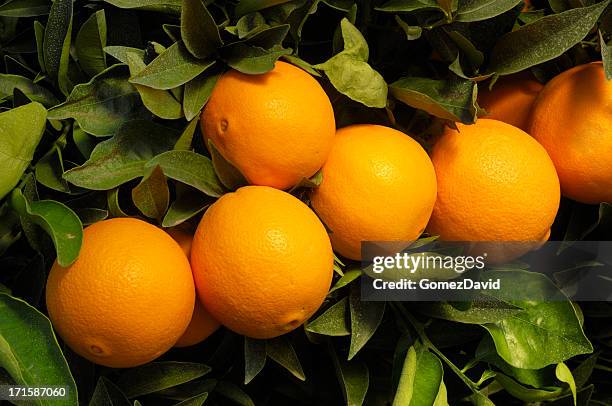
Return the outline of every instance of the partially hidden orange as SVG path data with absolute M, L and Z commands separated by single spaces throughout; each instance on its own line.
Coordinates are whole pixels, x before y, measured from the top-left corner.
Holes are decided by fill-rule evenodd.
M 219 79 L 201 116 L 201 125 L 205 140 L 209 139 L 225 159 L 239 170 L 250 184 L 286 189 L 315 174 L 323 164 L 329 152 L 335 130 L 335 120 L 330 100 L 318 82 L 306 72 L 288 63 L 277 61 L 273 70 L 262 75 L 247 75 L 231 69 Z
M 231 330 L 249 337 L 261 339 L 276 337 L 295 329 L 304 323 L 321 305 L 329 290 L 333 272 L 333 253 L 327 232 L 315 214 L 302 202 L 292 195 L 270 187 L 260 186 L 248 186 L 224 195 L 207 209 L 194 236 L 191 253 L 191 261 L 199 297 L 212 316 Z
M 362 258 L 361 247 L 362 241 L 414 241 L 420 236 L 428 222 L 436 197 L 436 177 L 432 163 L 426 152 L 419 143 L 407 135 L 392 128 L 376 125 L 353 125 L 338 130 L 331 153 L 323 168 L 323 180 L 319 187 L 313 190 L 311 198 L 312 206 L 331 233 L 331 240 L 335 251 L 348 258 L 357 260 Z
M 195 298 L 194 282 L 188 260 L 180 246 L 164 231 L 146 222 L 131 218 L 116 218 L 99 222 L 85 228 L 82 246 L 78 259 L 69 267 L 62 267 L 56 262 L 51 269 L 46 288 L 46 303 L 52 323 L 59 335 L 72 350 L 91 361 L 108 367 L 123 368 L 138 366 L 154 360 L 172 347 L 185 331 L 192 317 Z
M 575 67 L 553 78 L 545 87 L 535 102 L 532 112 L 529 132 L 546 148 L 556 167 L 561 184 L 562 193 L 569 198 L 586 204 L 598 204 L 602 202 L 612 202 L 612 81 L 606 80 L 602 62 L 598 62 Z

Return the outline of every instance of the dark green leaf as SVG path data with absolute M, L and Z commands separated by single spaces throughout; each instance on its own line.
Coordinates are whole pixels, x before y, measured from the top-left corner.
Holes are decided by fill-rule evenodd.
M 199 406 L 203 405 L 206 401 L 208 397 L 208 392 L 204 392 L 204 393 L 194 396 L 178 403 L 174 406 Z
M 181 23 L 181 36 L 188 51 L 197 58 L 204 59 L 212 54 L 223 44 L 215 21 L 202 0 L 182 0 Z
M 153 393 L 192 381 L 205 375 L 210 372 L 211 368 L 204 364 L 187 362 L 172 362 L 153 362 L 146 365 L 128 370 L 122 374 L 117 382 L 118 388 L 119 386 L 129 399 Z
M 340 360 L 330 345 L 330 351 L 338 379 L 343 391 L 343 395 L 347 406 L 362 406 L 369 387 L 369 371 L 367 365 L 360 361 L 356 361 L 348 362 Z
M 211 204 L 211 199 L 192 188 L 178 183 L 177 188 L 177 198 L 170 206 L 162 222 L 162 227 L 172 227 L 182 223 L 198 214 Z
M 14 298 L 4 293 L 0 293 L 0 346 L 0 367 L 7 371 L 16 384 L 32 387 L 51 386 L 60 386 L 68 388 L 68 398 L 64 400 L 33 400 L 32 403 L 40 406 L 49 405 L 78 405 L 77 388 L 68 366 L 53 332 L 50 321 L 41 313 L 22 300 Z
M 400 27 L 404 32 L 406 36 L 406 39 L 410 41 L 420 39 L 422 32 L 422 28 L 419 26 L 412 26 L 403 21 L 400 16 L 396 15 L 395 18 L 396 21 Z
M 19 189 L 15 189 L 12 193 L 11 198 L 12 207 L 23 217 L 43 228 L 52 239 L 57 253 L 57 260 L 60 265 L 67 266 L 74 262 L 77 258 L 79 253 L 83 237 L 82 232 L 82 225 L 80 219 L 70 208 L 59 202 L 51 200 L 41 200 L 32 202 L 28 202 Z
M 221 75 L 219 74 L 210 74 L 203 73 L 186 84 L 183 101 L 183 107 L 186 119 L 190 121 L 197 117 L 208 100 L 217 81 Z
M 209 158 L 191 151 L 183 151 L 175 150 L 166 152 L 156 156 L 144 166 L 149 167 L 159 165 L 167 177 L 177 180 L 187 185 L 191 186 L 212 197 L 220 197 L 225 191 L 214 171 L 212 163 Z
M 128 64 L 128 59 L 127 57 L 129 53 L 136 54 L 141 60 L 144 59 L 145 51 L 137 48 L 120 46 L 108 46 L 104 48 L 104 52 L 118 60 L 123 63 Z
M 70 192 L 68 185 L 62 177 L 64 171 L 62 154 L 60 146 L 54 145 L 49 152 L 42 157 L 35 165 L 35 176 L 37 181 L 43 185 L 51 189 L 66 193 Z
M 448 81 L 414 77 L 405 77 L 391 84 L 390 91 L 393 96 L 409 106 L 423 110 L 433 115 L 447 120 L 458 121 L 469 124 L 475 122 L 477 113 L 476 104 L 476 93 L 477 85 L 471 81 L 457 79 Z
M 306 330 L 313 333 L 330 336 L 345 336 L 350 335 L 349 315 L 347 311 L 348 303 L 348 297 L 344 297 L 328 309 L 313 321 L 309 321 L 306 325 Z
M 434 0 L 391 0 L 376 8 L 380 11 L 391 12 L 411 12 L 420 10 L 435 9 L 441 10 L 439 4 Z
M 356 285 L 352 285 L 349 299 L 349 303 L 351 323 L 351 340 L 348 358 L 350 360 L 362 349 L 374 334 L 378 328 L 382 320 L 385 309 L 385 302 L 362 301 L 360 295 L 360 288 Z
M 107 206 L 111 217 L 129 217 L 123 210 L 119 202 L 119 198 L 120 188 L 118 187 L 107 192 Z
M 284 336 L 282 336 L 266 341 L 266 355 L 283 367 L 295 377 L 302 381 L 306 381 L 306 378 L 298 357 L 290 341 Z
M 76 37 L 75 46 L 76 52 L 80 66 L 89 76 L 93 77 L 106 69 L 106 56 L 104 49 L 106 46 L 107 32 L 106 20 L 104 10 L 100 10 L 90 16 L 88 20 L 82 25 Z
M 55 105 L 59 102 L 52 92 L 27 78 L 22 76 L 7 74 L 0 74 L 0 99 L 4 99 L 12 96 L 15 88 L 22 92 L 31 100 L 42 104 L 48 107 Z
M 236 7 L 235 12 L 238 16 L 240 16 L 277 5 L 283 4 L 288 2 L 291 0 L 241 0 Z
M 530 388 L 522 385 L 511 378 L 501 373 L 496 373 L 496 381 L 509 393 L 513 396 L 526 402 L 539 402 L 545 400 L 553 399 L 559 397 L 563 392 L 562 388 L 538 389 Z
M 263 74 L 273 69 L 276 61 L 282 56 L 291 54 L 291 49 L 286 49 L 279 45 L 274 46 L 270 49 L 266 49 L 258 46 L 253 46 L 242 42 L 238 42 L 222 48 L 221 53 L 222 59 L 232 68 L 246 74 Z
M 100 136 L 106 136 L 114 134 L 123 124 L 129 121 L 145 118 L 150 115 L 141 102 L 140 96 L 136 89 L 127 80 L 128 74 L 127 67 L 120 65 L 114 65 L 93 78 L 87 83 L 77 85 L 64 103 L 49 110 L 48 115 L 50 119 L 59 119 L 74 118 L 83 130 L 93 135 Z
M 245 385 L 250 383 L 263 369 L 265 367 L 267 355 L 266 352 L 266 340 L 261 340 L 253 339 L 245 336 L 244 339 L 245 367 L 245 379 L 244 381 Z
M 130 82 L 158 89 L 167 90 L 180 86 L 195 78 L 215 63 L 214 60 L 206 60 L 206 61 L 195 59 L 188 51 L 180 40 L 168 48 L 136 75 L 131 78 Z
M 66 96 L 70 93 L 72 86 L 68 78 L 68 66 L 70 58 L 70 50 L 72 26 L 73 8 L 73 0 L 55 0 L 51 8 L 44 34 L 43 50 L 44 54 L 44 62 L 46 71 L 53 79 L 57 81 L 60 89 Z
M 459 6 L 455 18 L 456 21 L 467 22 L 471 22 L 484 20 L 492 18 L 504 13 L 509 10 L 510 10 L 522 2 L 522 0 L 459 0 Z
M 255 406 L 255 404 L 252 400 L 241 388 L 234 384 L 228 381 L 220 381 L 215 388 L 215 392 L 219 394 L 225 398 L 230 400 L 236 404 L 240 406 Z
M 352 269 L 345 272 L 343 276 L 337 281 L 335 285 L 331 288 L 329 294 L 348 285 L 359 278 L 364 272 L 360 269 Z
M 605 41 L 601 31 L 599 33 L 600 37 L 600 41 L 601 53 L 604 66 L 604 70 L 606 75 L 607 80 L 612 80 L 612 44 L 607 44 Z
M 422 312 L 430 316 L 460 323 L 475 324 L 493 323 L 507 318 L 523 310 L 518 307 L 502 301 L 490 300 L 478 300 L 467 304 L 470 306 L 464 310 L 458 309 L 450 303 L 444 302 L 439 302 L 427 304 L 419 307 Z
M 0 151 L 2 151 L 0 158 L 0 199 L 7 195 L 17 184 L 33 157 L 36 148 L 41 139 L 46 123 L 46 110 L 40 103 L 30 103 L 30 104 L 0 113 Z
M 153 157 L 172 148 L 178 136 L 174 131 L 163 126 L 147 121 L 131 121 L 122 126 L 114 137 L 97 145 L 88 160 L 82 165 L 67 171 L 64 175 L 64 179 L 78 186 L 95 190 L 108 190 L 116 187 L 128 181 L 144 175 L 145 171 L 145 164 Z
M 104 376 L 102 376 L 98 381 L 92 397 L 88 406 L 131 406 L 131 404 L 127 398 L 119 388 Z
M 159 222 L 163 218 L 168 208 L 170 195 L 167 180 L 162 170 L 159 166 L 153 166 L 148 172 L 138 185 L 132 189 L 132 199 L 136 207 L 147 217 L 157 219 Z
M 50 9 L 50 2 L 47 0 L 9 0 L 0 6 L 0 16 L 11 17 L 33 17 L 48 14 Z
M 234 190 L 241 186 L 247 185 L 248 183 L 246 179 L 239 170 L 231 163 L 226 160 L 217 149 L 211 139 L 208 139 L 208 148 L 210 152 L 214 170 L 222 184 L 229 190 Z
M 587 7 L 572 9 L 559 14 L 547 16 L 533 23 L 520 28 L 503 36 L 496 44 L 491 55 L 491 60 L 488 71 L 503 75 L 515 73 L 558 57 L 584 38 L 593 27 L 601 14 L 611 1 L 607 0 L 600 3 Z
M 160 12 L 178 15 L 180 14 L 181 4 L 181 0 L 104 0 L 105 2 L 120 8 L 129 9 L 135 9 Z

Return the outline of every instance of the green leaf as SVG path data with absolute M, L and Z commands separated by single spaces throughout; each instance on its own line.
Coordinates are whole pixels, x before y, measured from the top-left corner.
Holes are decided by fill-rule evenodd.
M 206 58 L 213 54 L 222 44 L 218 28 L 213 17 L 202 0 L 182 0 L 181 23 L 181 36 L 187 49 L 194 57 L 202 59 Z
M 244 336 L 244 343 L 245 365 L 245 376 L 244 385 L 248 384 L 262 371 L 265 366 L 267 357 L 266 350 L 266 341 L 254 339 Z
M 181 0 L 104 0 L 105 2 L 117 7 L 125 9 L 135 9 L 149 11 L 153 11 L 177 15 L 180 15 L 181 4 Z
M 145 56 L 145 51 L 137 48 L 121 46 L 108 46 L 104 48 L 104 52 L 113 57 L 121 62 L 127 64 L 129 59 L 127 57 L 129 53 L 136 54 L 142 61 Z
M 345 18 L 341 22 L 341 28 L 344 45 L 344 50 L 323 63 L 313 66 L 317 69 L 323 70 L 332 84 L 337 90 L 351 99 L 370 107 L 376 107 L 381 108 L 386 106 L 388 89 L 384 78 L 367 63 L 369 55 L 368 45 L 360 32 Z
M 34 21 L 34 29 L 36 45 L 37 53 L 37 59 L 41 72 L 46 72 L 46 69 L 44 59 L 44 40 L 45 28 L 43 24 L 38 21 Z
M 66 172 L 63 178 L 71 183 L 84 188 L 95 190 L 107 190 L 112 189 L 126 182 L 144 175 L 145 171 L 145 164 L 153 157 L 172 148 L 178 136 L 172 129 L 147 121 L 131 121 L 121 126 L 114 137 L 98 144 L 94 149 L 89 159 L 82 165 Z
M 58 145 L 54 145 L 35 165 L 35 177 L 38 182 L 51 189 L 66 193 L 70 192 L 69 186 L 62 177 L 64 172 L 63 159 L 61 149 Z
M 413 345 L 408 351 L 402 370 L 399 385 L 393 402 L 393 406 L 409 405 L 412 406 L 427 406 L 431 405 L 436 406 L 448 405 L 446 394 L 446 388 L 443 381 L 443 368 L 439 359 L 432 353 L 421 347 L 416 351 Z
M 612 80 L 612 44 L 607 44 L 604 39 L 603 35 L 601 31 L 599 31 L 600 41 L 601 53 L 605 72 L 607 80 Z
M 215 388 L 215 392 L 238 405 L 243 406 L 255 406 L 255 404 L 252 400 L 241 388 L 234 384 L 228 381 L 219 381 Z
M 127 80 L 128 74 L 127 67 L 120 65 L 114 65 L 93 78 L 88 83 L 76 85 L 65 102 L 49 110 L 48 119 L 59 119 L 74 118 L 82 129 L 91 134 L 98 136 L 107 136 L 112 135 L 126 122 L 145 118 L 151 115 L 142 104 L 139 93 Z
M 562 388 L 536 389 L 527 387 L 520 384 L 511 378 L 499 372 L 496 375 L 496 381 L 511 395 L 526 402 L 540 402 L 544 400 L 554 399 L 560 396 L 563 392 Z
M 59 103 L 58 99 L 47 89 L 35 83 L 26 77 L 9 74 L 0 74 L 0 99 L 12 97 L 15 88 L 22 92 L 31 100 L 42 104 L 47 107 L 53 106 Z
M 522 309 L 518 307 L 502 301 L 492 300 L 479 300 L 467 303 L 470 306 L 464 310 L 460 310 L 451 304 L 444 302 L 440 302 L 425 304 L 419 307 L 420 311 L 430 316 L 442 319 L 461 323 L 472 324 L 476 324 L 493 323 L 505 319 L 522 311 Z
M 210 74 L 203 73 L 186 84 L 183 100 L 183 107 L 186 119 L 190 121 L 197 117 L 204 106 L 207 102 L 221 74 Z
M 122 209 L 119 202 L 119 198 L 120 188 L 118 187 L 107 192 L 107 206 L 111 217 L 129 217 Z
M 176 150 L 163 153 L 152 158 L 144 167 L 160 166 L 167 177 L 174 179 L 199 190 L 205 194 L 212 197 L 220 197 L 225 191 L 214 171 L 212 163 L 209 158 L 191 151 L 181 151 Z
M 434 0 L 391 0 L 376 8 L 376 10 L 388 12 L 410 12 L 423 10 L 434 9 L 441 10 L 439 4 Z
M 330 351 L 338 379 L 343 391 L 343 395 L 347 406 L 359 406 L 363 405 L 369 386 L 369 371 L 367 365 L 360 361 L 347 362 L 340 360 L 330 345 Z
M 106 55 L 103 49 L 106 47 L 107 31 L 106 20 L 104 10 L 100 10 L 91 15 L 81 27 L 76 37 L 75 46 L 76 52 L 80 66 L 88 75 L 92 77 L 100 73 L 106 69 Z
M 293 347 L 285 335 L 266 341 L 266 355 L 283 367 L 295 377 L 302 381 L 306 380 L 300 361 Z
M 99 378 L 92 397 L 88 406 L 131 406 L 131 404 L 127 398 L 119 388 L 104 376 Z
M 141 71 L 130 79 L 131 83 L 139 84 L 158 89 L 166 90 L 178 87 L 193 79 L 199 75 L 214 64 L 214 60 L 209 60 L 205 61 L 196 59 L 188 52 L 183 43 L 180 41 L 175 43 L 163 52 Z
M 51 78 L 57 81 L 60 89 L 64 95 L 69 95 L 72 86 L 68 78 L 68 66 L 70 58 L 70 51 L 73 13 L 73 0 L 55 0 L 51 8 L 44 34 L 43 49 L 46 72 L 51 76 Z
M 391 84 L 390 91 L 395 98 L 412 107 L 423 110 L 437 117 L 449 120 L 462 122 L 468 124 L 475 123 L 477 111 L 476 104 L 477 84 L 467 80 L 456 79 L 452 80 L 438 80 L 426 78 L 410 77 L 405 77 Z
M 459 5 L 455 17 L 455 21 L 468 22 L 480 21 L 490 19 L 506 12 L 510 10 L 522 2 L 522 0 L 459 0 Z
M 330 290 L 329 293 L 331 293 L 348 285 L 359 278 L 364 272 L 360 269 L 352 269 L 345 272 L 344 274 L 336 283 Z
M 236 42 L 221 49 L 221 58 L 232 68 L 246 74 L 263 74 L 273 69 L 275 63 L 280 57 L 291 54 L 291 49 L 286 49 L 279 45 L 276 45 L 268 49 L 257 46 L 253 46 L 243 42 Z
M 116 384 L 126 395 L 130 399 L 153 393 L 192 381 L 205 375 L 211 371 L 210 367 L 204 364 L 188 362 L 153 362 L 146 365 L 128 370 L 122 374 Z
M 146 216 L 161 221 L 168 208 L 170 195 L 167 180 L 162 170 L 159 166 L 153 166 L 137 186 L 132 189 L 132 199 L 136 207 Z
M 236 15 L 241 16 L 260 10 L 289 2 L 291 0 L 241 0 L 236 7 L 235 10 Z
M 568 384 L 573 397 L 574 405 L 577 405 L 577 389 L 573 374 L 572 373 L 565 363 L 562 362 L 556 365 L 555 374 L 557 378 L 560 381 Z
M 14 298 L 5 294 L 0 294 L 0 347 L 0 367 L 7 371 L 16 384 L 33 387 L 39 386 L 57 386 L 68 387 L 68 399 L 62 400 L 33 400 L 32 404 L 43 406 L 48 405 L 78 405 L 77 388 L 66 361 L 61 351 L 50 322 L 43 314 L 22 300 Z
M 575 382 L 576 388 L 583 388 L 588 382 L 590 378 L 597 363 L 600 353 L 597 352 L 588 357 L 577 366 L 572 372 Z
M 491 54 L 491 59 L 488 71 L 503 75 L 512 74 L 553 59 L 561 55 L 583 39 L 593 27 L 604 10 L 611 1 L 607 0 L 588 7 L 572 9 L 559 14 L 547 16 L 504 35 L 496 44 Z
M 36 102 L 0 113 L 0 151 L 2 151 L 0 158 L 0 199 L 7 195 L 18 183 L 22 175 L 32 160 L 36 148 L 44 132 L 46 121 L 46 109 L 40 104 Z
M 41 200 L 32 202 L 28 202 L 19 189 L 14 189 L 11 195 L 11 206 L 19 213 L 20 217 L 24 217 L 43 228 L 51 238 L 54 244 L 57 254 L 57 260 L 60 265 L 65 267 L 73 263 L 77 258 L 80 250 L 83 237 L 82 230 L 82 225 L 78 216 L 69 208 L 62 203 L 51 200 Z
M 248 182 L 242 173 L 231 163 L 227 161 L 217 149 L 211 139 L 208 139 L 208 148 L 210 152 L 214 169 L 221 183 L 229 190 L 234 190 L 240 187 L 248 184 Z
M 199 406 L 203 405 L 206 401 L 208 397 L 208 392 L 203 393 L 184 400 L 176 404 L 175 406 Z
M 31 17 L 45 15 L 49 13 L 51 3 L 47 0 L 9 0 L 0 5 L 0 16 L 7 17 Z
M 495 293 L 495 296 L 525 310 L 498 322 L 483 324 L 493 339 L 498 353 L 506 362 L 517 368 L 536 369 L 564 361 L 576 355 L 590 353 L 593 349 L 591 344 L 584 334 L 574 307 L 567 299 L 563 300 L 562 294 L 544 274 L 517 270 L 487 271 L 487 277 L 499 279 L 504 289 Z M 531 298 L 529 300 L 514 300 L 518 296 Z
M 329 308 L 322 314 L 314 320 L 307 323 L 305 329 L 310 332 L 328 336 L 345 336 L 350 335 L 350 325 L 348 319 L 348 314 L 347 310 L 348 304 L 348 297 L 345 297 Z
M 174 97 L 170 91 L 155 89 L 142 85 L 134 84 L 140 95 L 143 103 L 154 115 L 166 119 L 177 119 L 183 117 L 182 105 Z M 138 54 L 134 53 L 128 52 L 126 56 L 127 61 L 132 77 L 143 70 L 146 66 L 142 58 Z
M 402 29 L 406 35 L 406 39 L 410 41 L 419 39 L 422 34 L 422 28 L 419 26 L 412 26 L 403 21 L 400 16 L 396 15 L 395 19 L 398 24 Z
M 191 120 L 185 128 L 176 142 L 173 149 L 176 150 L 191 150 L 192 148 L 193 138 L 195 134 L 196 129 L 199 123 L 199 119 L 196 118 Z
M 348 360 L 350 360 L 361 350 L 374 334 L 378 328 L 382 320 L 385 309 L 385 302 L 362 301 L 360 295 L 360 290 L 359 286 L 353 284 L 349 298 L 349 303 L 351 323 L 351 339 Z
M 210 198 L 192 188 L 182 184 L 177 184 L 177 198 L 170 206 L 162 222 L 162 227 L 172 227 L 178 225 L 200 213 L 212 203 Z

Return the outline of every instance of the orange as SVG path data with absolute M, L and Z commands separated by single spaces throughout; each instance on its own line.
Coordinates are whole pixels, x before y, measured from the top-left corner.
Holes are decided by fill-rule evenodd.
M 561 184 L 562 193 L 569 198 L 584 203 L 595 204 L 612 201 L 612 81 L 606 80 L 602 63 L 592 63 L 573 68 L 557 76 L 548 83 L 536 101 L 532 113 L 530 132 L 547 150 L 556 167 Z
M 195 345 L 203 341 L 220 328 L 220 323 L 212 317 L 208 311 L 204 307 L 199 300 L 196 300 L 194 309 L 190 324 L 174 346 L 177 347 L 185 347 Z M 180 245 L 187 257 L 190 257 L 193 235 L 187 232 L 185 228 L 179 226 L 168 230 L 167 231 Z
M 498 120 L 510 124 L 527 132 L 531 108 L 539 93 L 545 87 L 532 77 L 531 73 L 525 73 L 501 77 L 494 85 L 493 90 L 488 90 L 488 86 L 481 87 L 478 97 L 478 102 L 480 106 L 486 110 L 488 114 L 486 118 Z
M 192 316 L 195 298 L 194 282 L 187 257 L 176 242 L 164 231 L 146 222 L 130 218 L 117 218 L 96 223 L 84 229 L 83 243 L 79 257 L 71 266 L 63 267 L 55 263 L 51 269 L 46 288 L 46 302 L 50 318 L 57 332 L 71 349 L 94 363 L 116 368 L 134 367 L 154 360 L 173 346 L 185 330 Z
M 535 247 L 548 238 L 550 229 L 558 210 L 560 199 L 559 183 L 553 163 L 542 146 L 522 130 L 500 121 L 480 118 L 474 125 L 457 124 L 458 130 L 447 129 L 434 146 L 432 157 L 438 181 L 438 198 L 427 230 L 443 240 L 456 241 L 524 242 L 528 244 L 510 245 L 508 254 L 501 252 L 489 258 L 490 262 L 503 262 L 518 256 Z M 487 247 L 496 247 L 492 244 Z
M 333 253 L 326 230 L 314 213 L 303 203 L 292 195 L 273 188 L 261 186 L 246 186 L 233 193 L 225 194 L 206 211 L 196 231 L 192 246 L 191 261 L 199 297 L 210 313 L 225 326 L 240 334 L 259 339 L 276 337 L 297 328 L 320 307 L 330 287 L 333 270 Z
M 416 141 L 405 134 L 391 128 L 375 125 L 354 125 L 338 130 L 329 158 L 323 168 L 323 180 L 320 186 L 313 191 L 311 198 L 312 206 L 331 232 L 331 239 L 334 249 L 343 256 L 356 260 L 361 259 L 361 241 L 413 241 L 419 237 L 429 220 L 436 197 L 436 181 L 434 169 L 426 152 Z
M 334 114 L 329 99 L 317 81 L 306 72 L 290 64 L 278 61 L 273 70 L 261 75 L 247 75 L 231 69 L 219 79 L 201 116 L 202 131 L 214 144 L 223 157 L 237 168 L 251 184 L 270 186 L 281 189 L 286 189 L 315 174 L 323 164 L 329 152 L 335 130 Z

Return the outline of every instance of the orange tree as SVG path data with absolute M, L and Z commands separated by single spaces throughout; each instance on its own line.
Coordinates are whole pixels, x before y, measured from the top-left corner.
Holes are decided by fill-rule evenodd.
M 612 405 L 612 305 L 602 302 L 543 301 L 406 303 L 361 301 L 359 286 L 365 278 L 358 262 L 339 255 L 340 233 L 330 241 L 309 206 L 311 196 L 320 196 L 321 217 L 340 224 L 350 240 L 421 234 L 433 208 L 433 180 L 425 182 L 422 171 L 432 171 L 422 150 L 412 152 L 423 164 L 401 162 L 401 149 L 387 148 L 385 164 L 376 163 L 378 149 L 364 146 L 338 170 L 331 192 L 316 189 L 325 179 L 325 170 L 317 172 L 332 148 L 333 130 L 354 124 L 387 125 L 419 142 L 410 147 L 430 151 L 440 133 L 454 133 L 487 115 L 535 131 L 558 169 L 563 196 L 549 236 L 553 241 L 612 240 L 610 200 L 612 139 L 612 11 L 609 0 L 37 0 L 4 0 L 0 6 L 1 97 L 0 128 L 0 385 L 67 387 L 68 395 L 57 404 L 378 405 L 509 404 Z M 215 293 L 198 303 L 186 337 L 170 350 L 186 324 L 193 300 L 189 281 L 179 294 L 167 266 L 187 267 L 179 249 L 162 228 L 189 246 L 189 237 L 211 205 L 225 220 L 211 214 L 202 221 L 192 251 L 197 291 Z M 502 207 L 500 220 L 522 224 L 512 216 L 539 214 L 538 191 L 518 207 L 512 191 L 467 205 L 478 216 Z M 378 171 L 387 171 L 394 160 L 406 171 L 399 182 L 424 182 L 420 188 L 395 196 L 376 195 Z M 102 237 L 83 227 L 118 217 L 136 217 L 153 225 L 129 227 Z M 522 280 L 511 288 L 559 292 L 556 282 L 514 264 Z M 251 200 L 222 206 L 214 201 L 248 183 L 284 188 L 287 193 L 252 189 Z M 476 184 L 459 174 L 457 183 L 445 177 L 444 196 L 459 200 L 452 187 Z M 547 179 L 547 207 L 557 206 L 559 190 L 553 173 Z M 456 204 L 445 205 L 463 228 L 474 226 Z M 413 229 L 385 234 L 401 213 Z M 601 264 L 564 262 L 559 271 L 586 270 Z M 436 154 L 436 168 L 456 169 L 450 156 Z M 596 61 L 560 77 L 534 102 L 543 85 L 562 72 Z M 477 145 L 460 158 L 463 166 L 479 160 Z M 507 150 L 486 156 L 506 156 L 502 169 L 518 158 Z M 433 229 L 447 229 L 450 216 L 438 215 Z M 477 184 L 487 184 L 490 167 L 483 163 Z M 266 331 L 254 339 L 229 330 Z M 547 209 L 541 232 L 546 232 L 553 216 Z M 287 251 L 297 262 L 273 260 Z M 181 300 L 182 317 L 169 314 Z M 304 218 L 300 223 L 286 218 L 294 211 Z M 251 247 L 242 243 L 255 235 L 260 239 Z M 527 118 L 535 102 L 536 119 Z M 32 404 L 53 404 L 38 397 Z M 479 107 L 478 91 L 486 95 Z M 393 211 L 410 199 L 403 211 Z

